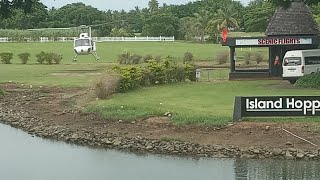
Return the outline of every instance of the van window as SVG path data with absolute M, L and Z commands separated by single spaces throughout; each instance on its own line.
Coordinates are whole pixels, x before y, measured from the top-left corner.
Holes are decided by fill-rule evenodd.
M 305 65 L 313 65 L 320 64 L 320 56 L 315 56 L 311 57 L 305 57 Z
M 297 66 L 301 65 L 301 58 L 299 57 L 288 57 L 290 58 L 285 58 L 284 62 L 284 66 Z

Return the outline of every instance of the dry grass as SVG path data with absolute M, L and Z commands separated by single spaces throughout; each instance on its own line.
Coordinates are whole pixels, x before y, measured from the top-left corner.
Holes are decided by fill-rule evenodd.
M 96 81 L 94 86 L 95 88 L 95 94 L 97 98 L 102 99 L 106 99 L 111 95 L 116 92 L 116 89 L 120 78 L 116 75 L 104 74 L 105 75 L 101 75 L 97 82 Z

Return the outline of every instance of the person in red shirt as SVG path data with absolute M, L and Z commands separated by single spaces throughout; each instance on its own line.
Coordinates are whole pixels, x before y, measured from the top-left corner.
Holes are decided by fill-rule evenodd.
M 276 56 L 274 62 L 275 74 L 276 76 L 280 76 L 281 74 L 281 62 L 279 56 Z

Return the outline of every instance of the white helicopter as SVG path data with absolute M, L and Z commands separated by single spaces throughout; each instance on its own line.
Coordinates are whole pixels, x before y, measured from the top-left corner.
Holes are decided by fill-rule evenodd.
M 74 39 L 74 49 L 75 55 L 73 59 L 73 62 L 76 62 L 77 60 L 78 55 L 88 55 L 90 54 L 94 56 L 95 60 L 99 60 L 100 58 L 97 53 L 96 50 L 96 42 L 94 42 L 91 36 L 91 27 L 89 26 L 84 25 L 80 26 L 82 33 L 80 33 L 80 37 Z M 83 32 L 84 29 L 88 29 L 89 32 Z

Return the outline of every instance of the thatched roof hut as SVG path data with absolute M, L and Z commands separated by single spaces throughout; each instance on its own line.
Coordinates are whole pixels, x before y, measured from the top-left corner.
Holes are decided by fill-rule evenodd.
M 292 3 L 290 7 L 286 9 L 282 8 L 278 9 L 274 14 L 267 28 L 266 33 L 267 36 L 288 36 L 292 35 L 296 36 L 300 35 L 301 36 L 314 36 L 319 35 L 319 28 L 313 16 L 311 9 L 307 6 L 305 5 L 301 2 L 292 2 Z

